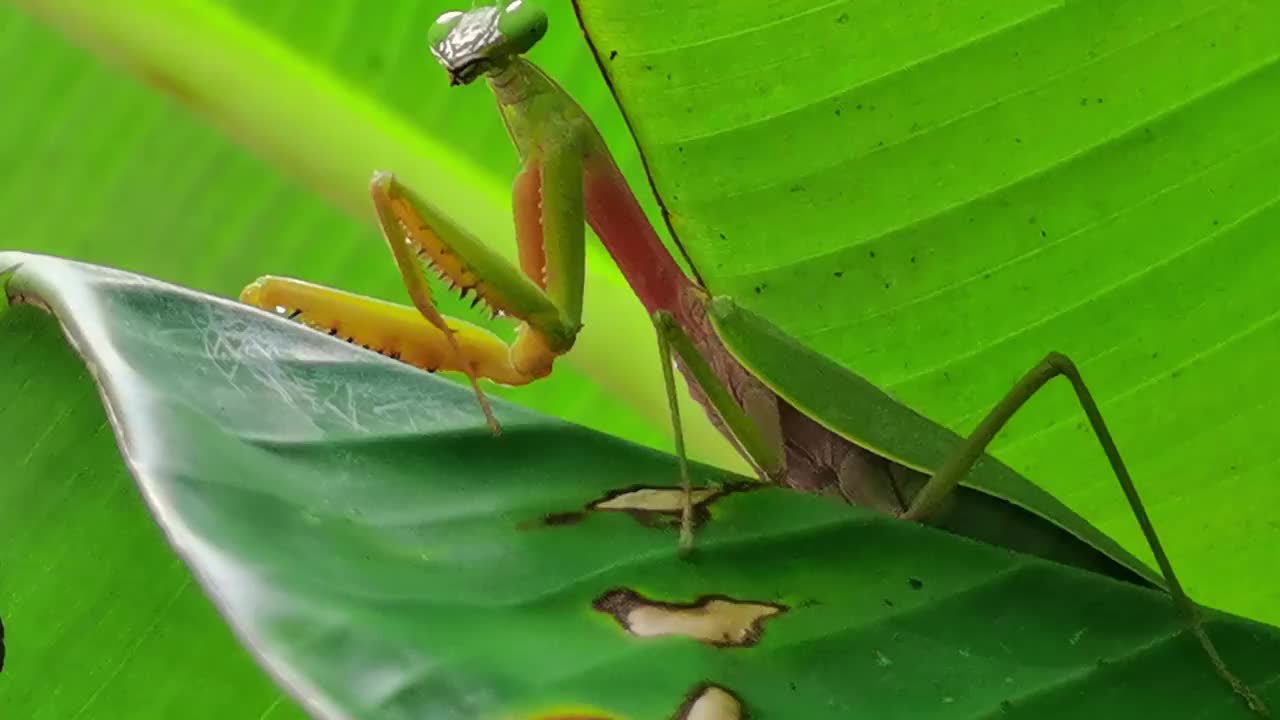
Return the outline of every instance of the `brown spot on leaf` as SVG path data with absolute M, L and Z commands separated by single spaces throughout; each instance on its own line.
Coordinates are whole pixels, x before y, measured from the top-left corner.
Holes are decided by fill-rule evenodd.
M 595 610 L 611 615 L 627 632 L 638 637 L 685 636 L 714 647 L 726 648 L 751 647 L 758 643 L 763 634 L 765 621 L 786 612 L 788 608 L 777 604 L 738 600 L 724 595 L 705 595 L 690 603 L 671 603 L 647 599 L 629 588 L 616 588 L 608 591 L 594 601 L 592 606 Z
M 735 694 L 725 688 L 711 684 L 704 684 L 691 691 L 673 720 L 748 720 L 743 704 Z
M 711 683 L 702 683 L 688 693 L 671 720 L 749 720 L 741 699 L 732 691 Z M 597 714 L 566 714 L 560 712 L 556 714 L 535 716 L 530 720 L 620 720 L 616 717 Z
M 552 526 L 556 526 L 576 524 L 584 519 L 587 513 L 582 512 L 563 512 L 561 513 L 552 513 L 545 516 L 543 521 L 545 525 Z
M 634 485 L 610 491 L 600 498 L 589 503 L 581 510 L 549 513 L 534 520 L 524 521 L 518 526 L 522 531 L 539 527 L 556 527 L 576 524 L 583 521 L 590 512 L 620 512 L 628 515 L 644 526 L 659 529 L 678 528 L 683 510 L 683 491 L 677 487 L 666 487 Z M 713 487 L 694 488 L 690 496 L 695 527 L 702 527 L 710 517 L 709 506 L 713 501 L 730 494 L 754 489 L 761 486 L 755 483 L 730 483 Z
M 632 486 L 610 493 L 587 506 L 587 510 L 603 512 L 623 512 L 648 528 L 678 527 L 683 509 L 684 495 L 680 488 L 670 487 Z M 710 503 L 735 489 L 728 486 L 693 489 L 690 498 L 693 511 L 694 528 L 703 526 L 710 516 L 708 507 Z

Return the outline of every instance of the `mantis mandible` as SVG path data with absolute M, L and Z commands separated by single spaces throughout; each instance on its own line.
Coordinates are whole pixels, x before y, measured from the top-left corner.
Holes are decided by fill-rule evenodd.
M 465 372 L 495 434 L 499 428 L 476 380 L 482 378 L 509 385 L 525 384 L 549 375 L 556 358 L 570 350 L 582 325 L 586 225 L 595 231 L 653 320 L 668 394 L 685 499 L 679 547 L 691 549 L 690 473 L 683 445 L 672 367 L 677 365 L 711 418 L 765 482 L 827 494 L 895 516 L 955 529 L 953 519 L 998 496 L 1050 505 L 1058 518 L 1071 512 L 1021 485 L 1027 482 L 983 452 L 1011 416 L 1048 381 L 1060 375 L 1069 379 L 1160 567 L 1163 583 L 1220 675 L 1259 716 L 1267 713 L 1262 701 L 1228 670 L 1202 627 L 1196 605 L 1186 596 L 1143 508 L 1120 454 L 1078 370 L 1066 357 L 1052 352 L 1025 376 L 964 441 L 900 405 L 866 381 L 809 350 L 725 297 L 714 297 L 683 273 L 649 222 L 590 118 L 557 83 L 523 56 L 546 34 L 548 18 L 540 8 L 522 0 L 443 14 L 427 33 L 430 50 L 456 86 L 486 78 L 522 163 L 512 191 L 519 267 L 505 260 L 387 172 L 376 172 L 369 188 L 376 214 L 414 307 L 405 307 L 287 278 L 264 277 L 244 289 L 242 301 L 289 316 L 337 337 L 421 368 Z M 475 302 L 521 321 L 510 347 L 484 329 L 438 313 L 422 265 Z M 1047 557 L 1097 570 L 1110 561 L 1129 569 L 1131 580 L 1162 583 L 1140 563 L 1099 533 L 1074 542 L 1084 550 L 1064 555 L 1029 549 Z M 1062 525 L 1034 517 L 1061 545 Z M 998 543 L 990 531 L 965 532 Z

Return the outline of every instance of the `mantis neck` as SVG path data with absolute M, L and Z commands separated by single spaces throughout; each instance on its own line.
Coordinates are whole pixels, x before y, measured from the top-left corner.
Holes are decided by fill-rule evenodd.
M 584 195 L 588 222 L 649 314 L 662 310 L 670 311 L 678 320 L 685 321 L 691 308 L 689 297 L 699 289 L 682 271 L 653 228 L 621 173 L 605 151 L 600 153 L 589 153 L 584 161 Z
M 589 117 L 556 82 L 535 65 L 522 58 L 517 58 L 488 77 L 513 141 L 526 161 L 537 157 L 540 145 L 572 138 L 582 152 L 583 192 L 587 221 L 600 239 L 638 298 L 651 314 L 659 310 L 667 310 L 683 322 L 690 311 L 688 297 L 699 288 L 685 275 L 661 241 L 612 158 L 605 143 Z

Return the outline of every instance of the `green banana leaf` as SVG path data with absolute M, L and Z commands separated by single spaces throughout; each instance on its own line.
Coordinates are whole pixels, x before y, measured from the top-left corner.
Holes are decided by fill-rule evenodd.
M 1166 595 L 787 490 L 760 488 L 709 466 L 695 465 L 697 481 L 719 490 L 702 502 L 697 555 L 681 560 L 671 514 L 622 502 L 631 489 L 673 487 L 678 473 L 671 457 L 500 401 L 494 404 L 507 432 L 492 438 L 466 389 L 259 311 L 136 275 L 44 256 L 0 252 L 0 269 L 13 267 L 4 295 L 49 309 L 96 382 L 122 453 L 159 528 L 240 640 L 297 702 L 317 718 L 734 718 L 732 714 L 695 715 L 697 697 L 710 686 L 722 689 L 753 718 L 919 718 L 1250 717 L 1179 625 Z M 182 646 L 190 675 L 218 688 L 239 670 L 251 700 L 226 717 L 296 717 L 249 673 L 213 653 L 227 639 L 159 546 L 131 493 L 108 487 L 118 522 L 99 553 L 74 552 L 85 562 L 110 558 L 128 537 L 143 565 L 85 587 L 50 580 L 40 562 L 9 562 L 46 542 L 37 532 L 12 533 L 32 504 L 3 504 L 5 582 L 32 595 L 6 618 L 9 663 L 0 679 L 0 705 L 25 717 L 67 717 L 49 708 L 88 706 L 95 717 L 142 717 L 162 703 L 125 682 Z M 77 467 L 76 440 L 110 437 L 102 417 L 76 413 L 70 424 L 103 430 L 73 437 L 54 432 L 91 389 L 83 373 L 57 388 L 51 378 L 66 358 L 49 320 L 18 306 L 0 316 L 0 347 L 27 378 L 22 423 L 0 414 L 11 451 L 30 449 L 54 469 Z M 1230 664 L 1274 705 L 1280 701 L 1280 629 L 1210 611 L 1208 627 Z M 43 614 L 74 596 L 86 604 L 154 600 L 170 596 L 151 627 L 129 627 L 144 612 L 126 606 L 115 616 L 76 617 L 82 636 Z M 102 476 L 55 477 L 59 491 L 44 504 L 46 523 L 69 524 L 92 512 Z M 87 683 L 67 680 L 67 665 L 108 669 Z M 16 491 L 46 498 L 51 488 L 32 482 Z M 219 699 L 221 711 L 235 709 L 240 689 Z M 178 606 L 190 623 L 161 623 Z M 94 705 L 99 693 L 114 697 L 110 711 Z M 143 581 L 156 568 L 161 589 Z
M 450 212 L 464 226 L 508 253 L 514 253 L 510 190 L 517 160 L 488 91 L 481 87 L 452 89 L 425 47 L 425 32 L 444 6 L 397 0 L 370 5 L 359 0 L 332 0 L 319 9 L 309 4 L 213 0 L 136 0 L 88 4 L 79 0 L 20 0 L 0 6 L 0 74 L 9 111 L 0 115 L 0 146 L 11 180 L 0 187 L 0 211 L 13 242 L 26 249 L 102 262 L 230 296 L 261 274 L 289 275 L 405 303 L 395 267 L 373 221 L 366 186 L 374 169 L 389 169 Z M 654 446 L 670 448 L 668 412 L 650 322 L 606 255 L 596 247 L 591 252 L 585 323 L 590 329 L 550 379 L 525 388 L 492 390 L 539 409 Z M 580 99 L 615 142 L 623 169 L 642 179 L 630 137 L 575 25 L 570 4 L 563 0 L 552 7 L 557 32 L 537 49 L 537 57 Z M 729 467 L 743 467 L 736 454 L 690 405 L 693 454 Z M 448 296 L 443 310 L 511 336 L 510 321 L 495 322 Z M 112 62 L 107 67 L 68 40 Z
M 1280 4 L 1271 1 L 1147 0 L 852 2 L 742 0 L 729 6 L 660 0 L 577 0 L 580 18 L 633 129 L 675 235 L 709 289 L 732 298 L 944 426 L 966 434 L 1022 374 L 1052 350 L 1072 356 L 1098 398 L 1157 525 L 1193 593 L 1212 604 L 1273 621 L 1280 620 L 1280 585 L 1274 572 L 1280 498 L 1272 450 L 1280 444 L 1274 359 L 1280 350 L 1280 302 L 1274 288 L 1280 265 L 1280 133 Z M 1035 398 L 1000 437 L 992 452 L 1136 552 L 1145 555 L 1142 539 L 1066 384 Z

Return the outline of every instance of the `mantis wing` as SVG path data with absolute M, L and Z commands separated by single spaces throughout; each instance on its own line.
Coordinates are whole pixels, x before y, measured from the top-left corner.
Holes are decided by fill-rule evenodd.
M 763 318 L 724 296 L 713 298 L 708 309 L 712 323 L 726 348 L 745 367 L 791 405 L 849 441 L 903 465 L 930 475 L 955 453 L 964 439 L 899 402 L 873 384 L 794 340 Z M 1024 510 L 1057 527 L 1160 588 L 1166 585 L 1158 574 L 1072 510 L 998 459 L 985 454 L 961 484 Z M 954 514 L 959 524 L 964 524 L 964 507 Z M 968 535 L 962 528 L 953 525 L 949 528 Z

